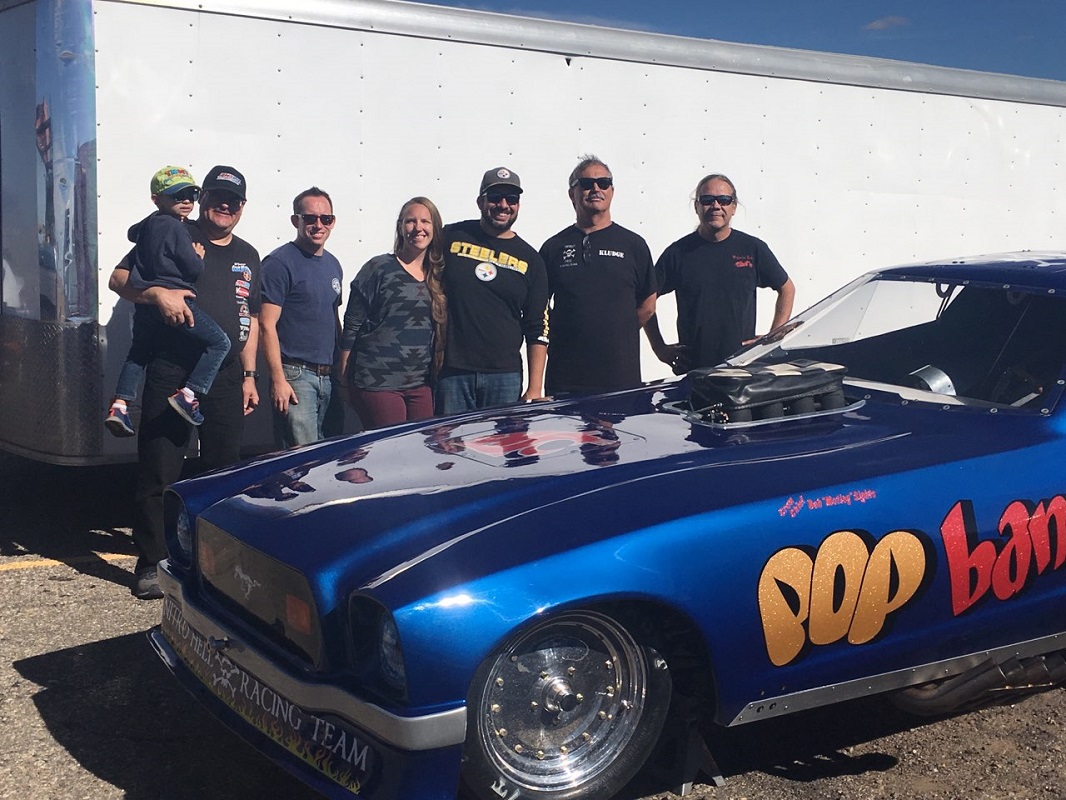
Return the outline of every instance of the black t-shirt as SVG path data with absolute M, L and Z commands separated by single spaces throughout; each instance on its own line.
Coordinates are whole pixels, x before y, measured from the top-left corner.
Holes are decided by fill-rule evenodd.
M 445 261 L 443 276 L 448 315 L 444 367 L 454 369 L 492 373 L 521 372 L 521 343 L 548 343 L 547 307 L 548 291 L 544 265 L 538 253 L 520 237 L 498 238 L 485 233 L 476 219 L 444 226 Z
M 656 290 L 656 277 L 650 250 L 641 236 L 613 222 L 609 227 L 586 234 L 574 224 L 547 240 L 540 251 L 546 265 L 553 303 L 550 315 L 551 342 L 546 375 L 547 393 L 601 391 L 629 388 L 640 385 L 640 329 L 636 308 Z
M 678 342 L 689 347 L 694 368 L 718 365 L 756 334 L 756 288 L 780 289 L 788 280 L 787 274 L 763 240 L 734 229 L 726 239 L 720 242 L 707 241 L 696 231 L 669 245 L 656 264 L 660 296 L 676 291 Z
M 204 268 L 194 287 L 196 304 L 211 317 L 225 331 L 231 342 L 231 347 L 223 363 L 223 368 L 239 357 L 253 323 L 252 314 L 258 314 L 260 309 L 260 258 L 255 248 L 235 235 L 228 244 L 222 247 L 207 240 L 195 222 L 188 226 L 192 240 L 205 246 Z M 164 326 L 154 348 L 154 357 L 191 368 L 204 350 L 201 343 L 172 326 Z M 128 269 L 132 259 L 128 256 L 119 267 Z

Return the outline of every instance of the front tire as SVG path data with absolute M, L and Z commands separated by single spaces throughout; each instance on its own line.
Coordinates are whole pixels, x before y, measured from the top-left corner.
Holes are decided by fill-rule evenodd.
M 471 689 L 469 725 L 464 754 L 463 780 L 474 795 L 485 800 L 518 797 L 528 800 L 610 800 L 644 764 L 661 731 L 667 715 L 672 685 L 666 662 L 653 650 L 640 645 L 619 621 L 595 611 L 571 611 L 516 634 L 479 668 Z

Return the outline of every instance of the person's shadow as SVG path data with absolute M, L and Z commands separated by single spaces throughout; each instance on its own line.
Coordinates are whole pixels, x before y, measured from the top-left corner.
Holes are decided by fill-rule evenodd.
M 192 696 L 183 689 L 156 656 L 144 633 L 135 633 L 17 660 L 12 666 L 25 679 L 42 687 L 32 699 L 51 736 L 86 770 L 124 791 L 126 800 L 251 800 L 266 797 L 283 797 L 292 800 L 308 800 L 318 797 L 211 717 Z
M 134 518 L 133 491 L 135 476 L 133 464 L 80 467 L 54 466 L 0 452 L 0 505 L 4 510 L 4 524 L 0 533 L 0 555 L 12 557 L 33 555 L 61 562 L 82 573 L 124 586 L 131 583 L 132 557 L 135 553 L 129 531 Z

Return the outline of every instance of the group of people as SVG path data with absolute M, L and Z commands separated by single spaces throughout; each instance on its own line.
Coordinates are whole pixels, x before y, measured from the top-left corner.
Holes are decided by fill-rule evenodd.
M 696 231 L 671 244 L 655 262 L 643 237 L 611 220 L 614 178 L 606 163 L 592 155 L 583 157 L 567 179 L 576 221 L 535 249 L 514 231 L 524 192 L 518 175 L 503 166 L 483 175 L 476 200 L 479 217 L 445 226 L 433 201 L 419 195 L 404 203 L 397 218 L 392 252 L 373 257 L 356 273 L 342 317 L 342 265 L 325 247 L 336 222 L 330 195 L 313 186 L 292 201 L 295 238 L 261 260 L 255 248 L 233 234 L 248 198 L 245 177 L 232 166 L 212 167 L 201 187 L 183 167 L 166 167 L 152 178 L 150 189 L 157 211 L 129 230 L 134 247 L 112 273 L 109 288 L 135 304 L 133 341 L 105 422 L 114 435 L 138 435 L 137 521 L 133 537 L 139 552 L 133 594 L 144 599 L 161 597 L 155 565 L 166 556 L 163 534 L 163 490 L 180 476 L 193 425 L 199 428 L 201 466 L 214 469 L 238 460 L 245 417 L 258 406 L 258 351 L 268 372 L 276 444 L 283 447 L 311 443 L 327 434 L 333 387 L 337 385 L 366 428 L 573 393 L 589 393 L 630 388 L 641 384 L 639 330 L 645 330 L 656 356 L 678 372 L 717 364 L 755 335 L 755 289 L 766 286 L 778 293 L 772 329 L 788 321 L 795 286 L 765 242 L 730 227 L 738 200 L 734 183 L 719 173 L 702 178 L 695 191 Z M 678 342 L 665 343 L 655 313 L 656 297 L 673 292 L 678 300 Z M 144 378 L 139 431 L 127 410 Z M 188 219 L 198 199 L 200 217 Z

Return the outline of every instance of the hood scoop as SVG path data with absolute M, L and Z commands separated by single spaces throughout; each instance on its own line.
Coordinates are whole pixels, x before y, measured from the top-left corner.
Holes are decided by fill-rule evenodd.
M 864 400 L 848 405 L 843 390 L 843 379 L 847 369 L 842 365 L 810 360 L 796 360 L 770 364 L 753 363 L 745 366 L 722 366 L 691 371 L 688 377 L 692 391 L 686 399 L 666 406 L 691 422 L 729 430 L 779 423 L 785 420 L 803 420 L 837 415 L 862 407 Z

